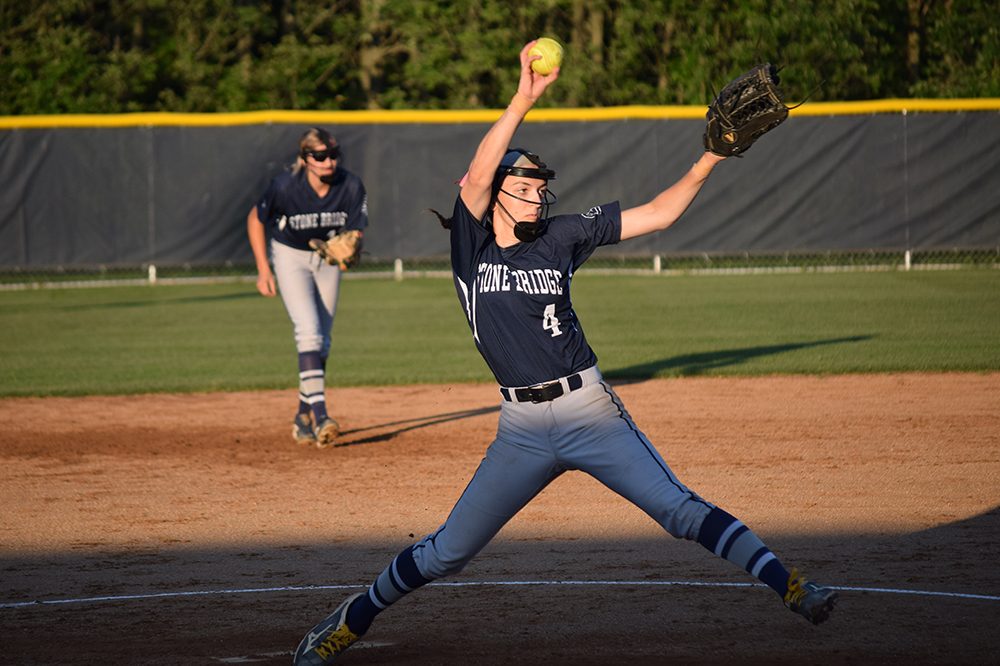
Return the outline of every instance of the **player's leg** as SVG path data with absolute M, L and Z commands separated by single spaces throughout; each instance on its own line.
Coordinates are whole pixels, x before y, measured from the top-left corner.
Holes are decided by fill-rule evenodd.
M 736 564 L 776 591 L 789 606 L 817 624 L 825 619 L 836 600 L 835 591 L 815 585 L 788 571 L 760 538 L 738 519 L 708 502 L 681 483 L 643 433 L 639 430 L 610 386 L 603 384 L 600 389 L 588 387 L 571 395 L 561 416 L 565 420 L 586 418 L 594 421 L 579 434 L 582 441 L 572 448 L 567 462 L 589 473 L 613 490 L 635 504 L 675 537 L 694 540 L 713 553 Z
M 330 443 L 339 432 L 330 435 L 330 420 L 327 414 L 325 398 L 325 363 L 320 351 L 300 351 L 298 355 L 299 369 L 299 414 L 296 418 L 296 423 L 303 421 L 310 423 L 314 433 L 313 442 L 318 448 L 322 448 Z M 322 431 L 324 427 L 328 428 L 325 437 Z
M 323 336 L 320 351 L 320 361 L 323 374 L 321 378 L 325 381 L 326 362 L 330 353 L 332 328 L 338 302 L 341 277 L 342 273 L 339 266 L 331 265 L 322 260 L 311 264 L 313 271 L 313 278 L 316 286 L 314 307 L 319 317 L 319 329 Z M 325 400 L 325 382 L 320 392 L 324 397 L 323 401 L 312 404 L 317 426 L 317 447 L 322 448 L 331 445 L 340 432 L 339 424 L 327 414 L 327 404 Z
M 300 395 L 299 410 L 292 431 L 298 441 L 308 442 L 307 432 L 310 426 L 314 431 L 312 440 L 322 445 L 321 432 L 327 418 L 325 399 L 324 343 L 330 333 L 328 328 L 324 334 L 324 316 L 316 305 L 319 300 L 318 289 L 314 274 L 315 266 L 320 261 L 316 253 L 298 250 L 273 241 L 271 245 L 275 276 L 283 302 L 293 325 L 295 343 L 298 354 Z
M 296 653 L 295 664 L 326 664 L 366 632 L 377 615 L 411 592 L 433 580 L 459 572 L 497 533 L 516 513 L 562 472 L 550 449 L 540 443 L 503 441 L 506 420 L 502 413 L 497 440 L 489 447 L 486 456 L 444 524 L 436 531 L 399 553 L 364 594 L 352 596 L 332 615 L 306 635 Z
M 358 627 L 366 630 L 374 616 L 415 588 L 427 582 L 460 572 L 476 554 L 481 551 L 509 520 L 561 473 L 551 450 L 543 444 L 517 443 L 504 439 L 506 417 L 501 416 L 498 439 L 492 443 L 474 476 L 451 512 L 446 522 L 436 531 L 402 552 L 371 587 L 368 594 L 349 617 L 354 618 Z
M 789 573 L 769 549 L 744 523 L 716 506 L 705 518 L 700 525 L 697 541 L 711 552 L 740 566 L 775 590 L 782 598 L 787 607 L 817 625 L 826 620 L 838 601 L 837 592 L 831 588 L 819 585 L 800 576 L 795 568 Z

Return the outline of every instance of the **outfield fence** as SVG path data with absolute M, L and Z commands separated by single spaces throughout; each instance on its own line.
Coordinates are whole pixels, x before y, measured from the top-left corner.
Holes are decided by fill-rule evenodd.
M 78 284 L 163 283 L 180 280 L 253 280 L 255 270 L 246 231 L 246 216 L 271 179 L 293 162 L 299 134 L 310 126 L 328 126 L 339 138 L 344 156 L 341 166 L 360 175 L 367 188 L 371 225 L 366 231 L 364 261 L 348 278 L 448 275 L 449 236 L 428 209 L 449 213 L 473 150 L 500 111 L 382 112 L 274 112 L 235 114 L 134 114 L 82 116 L 0 117 L 0 289 Z M 1000 253 L 1000 99 L 972 100 L 899 100 L 807 104 L 794 110 L 785 125 L 755 144 L 746 157 L 721 163 L 681 221 L 669 229 L 598 249 L 583 270 L 658 274 L 820 270 L 911 270 L 997 266 Z M 558 173 L 550 187 L 560 198 L 552 213 L 582 212 L 616 200 L 625 208 L 647 202 L 685 173 L 703 149 L 704 107 L 623 107 L 602 109 L 541 109 L 530 112 L 513 143 L 539 153 Z
M 956 248 L 945 250 L 870 250 L 853 252 L 724 254 L 697 253 L 647 256 L 627 255 L 606 255 L 589 260 L 578 274 L 675 276 L 682 275 L 742 274 L 863 271 L 898 271 L 992 269 L 1000 269 L 1000 246 L 988 249 Z M 0 290 L 53 289 L 222 282 L 255 283 L 256 267 L 248 263 L 230 263 L 219 265 L 168 265 L 53 267 L 35 270 L 18 269 L 0 272 Z M 411 259 L 368 260 L 345 274 L 345 279 L 384 279 L 451 278 L 450 266 L 448 257 L 428 257 Z

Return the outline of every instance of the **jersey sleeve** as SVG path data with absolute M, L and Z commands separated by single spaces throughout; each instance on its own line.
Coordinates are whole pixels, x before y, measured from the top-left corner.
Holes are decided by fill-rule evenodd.
M 472 292 L 478 271 L 477 260 L 485 244 L 492 242 L 493 236 L 492 229 L 487 227 L 471 213 L 459 194 L 456 200 L 451 221 L 451 262 L 455 287 L 468 322 L 475 335 L 475 327 L 473 322 L 472 303 L 474 296 Z
M 620 240 L 621 234 L 621 211 L 619 202 L 614 202 L 593 207 L 586 213 L 574 216 L 574 222 L 571 226 L 574 234 L 574 258 L 573 262 L 574 270 L 584 263 L 593 253 L 600 246 L 617 244 Z
M 364 230 L 368 225 L 368 206 L 366 190 L 359 178 L 355 177 L 352 180 L 351 195 L 350 199 L 345 202 L 345 211 L 347 215 L 347 219 L 340 233 L 349 230 Z
M 454 206 L 451 225 L 451 253 L 452 267 L 456 277 L 467 283 L 471 283 L 475 276 L 475 262 L 482 244 L 492 239 L 492 229 L 487 229 L 480 220 L 475 218 L 459 195 Z
M 258 218 L 265 226 L 269 226 L 276 218 L 283 214 L 282 197 L 282 188 L 278 177 L 272 179 L 267 189 L 257 202 L 256 207 Z

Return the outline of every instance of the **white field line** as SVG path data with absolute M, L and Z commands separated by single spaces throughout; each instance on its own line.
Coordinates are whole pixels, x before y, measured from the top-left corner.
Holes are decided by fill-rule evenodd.
M 19 608 L 34 606 L 73 604 L 82 603 L 155 599 L 176 597 L 267 593 L 274 592 L 291 592 L 357 589 L 364 586 L 350 585 L 331 585 L 325 586 L 285 587 L 237 589 L 206 591 L 181 591 L 150 594 L 109 596 L 7 603 L 0 603 L 0 609 Z M 518 586 L 552 586 L 567 585 L 588 586 L 592 585 L 615 586 L 692 586 L 715 587 L 767 587 L 760 583 L 720 583 L 673 581 L 486 581 L 484 582 L 439 582 L 431 583 L 427 586 L 458 587 Z M 1000 601 L 1000 596 L 904 589 L 855 587 L 835 587 L 836 590 L 892 594 L 902 594 L 984 600 L 985 601 Z

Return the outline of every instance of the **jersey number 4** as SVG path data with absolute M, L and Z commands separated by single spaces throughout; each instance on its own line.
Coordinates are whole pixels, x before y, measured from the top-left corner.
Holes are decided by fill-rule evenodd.
M 550 331 L 552 338 L 562 334 L 562 332 L 559 327 L 560 323 L 556 315 L 555 308 L 555 304 L 549 304 L 544 310 L 542 326 L 544 330 Z

